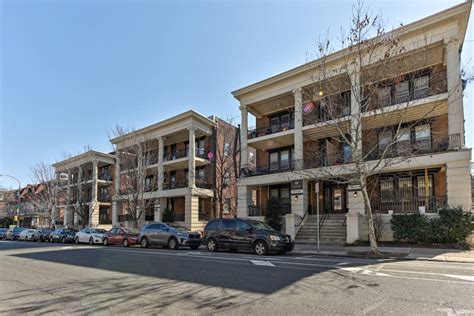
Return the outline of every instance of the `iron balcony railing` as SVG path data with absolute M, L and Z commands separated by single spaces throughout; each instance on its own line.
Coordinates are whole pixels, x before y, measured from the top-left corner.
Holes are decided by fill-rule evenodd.
M 163 156 L 164 161 L 170 161 L 186 157 L 188 156 L 188 150 L 184 149 L 182 150 L 176 150 L 168 153 L 164 153 Z
M 209 180 L 205 179 L 196 178 L 195 181 L 195 183 L 196 187 L 206 189 L 210 189 L 212 188 L 212 184 Z
M 447 205 L 447 196 L 414 196 L 404 198 L 402 197 L 383 200 L 379 198 L 371 200 L 371 207 L 374 212 L 384 213 L 388 213 L 388 211 L 393 211 L 393 213 L 408 213 L 419 212 L 420 208 L 425 208 L 425 211 L 431 213 L 436 212 L 438 208 L 442 207 Z
M 294 129 L 294 122 L 291 122 L 287 124 L 277 125 L 263 126 L 249 129 L 248 132 L 248 137 L 249 139 L 259 137 L 276 133 L 283 131 Z
M 163 184 L 163 189 L 166 190 L 175 189 L 184 188 L 188 187 L 188 181 L 186 180 L 184 181 L 175 181 L 164 183 Z

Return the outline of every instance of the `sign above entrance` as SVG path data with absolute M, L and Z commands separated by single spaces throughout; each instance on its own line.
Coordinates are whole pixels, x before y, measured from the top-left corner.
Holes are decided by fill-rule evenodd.
M 292 181 L 291 186 L 291 195 L 298 195 L 303 194 L 303 181 L 301 180 L 294 180 L 296 181 Z
M 349 185 L 348 187 L 348 191 L 359 191 L 361 190 L 361 186 L 357 184 L 358 185 Z

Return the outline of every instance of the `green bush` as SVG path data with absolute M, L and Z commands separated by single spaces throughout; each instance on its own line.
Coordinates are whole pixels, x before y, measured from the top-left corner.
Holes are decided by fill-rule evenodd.
M 395 241 L 396 240 L 401 240 L 411 242 L 418 242 L 423 241 L 425 237 L 427 232 L 428 223 L 428 219 L 423 215 L 417 213 L 413 214 L 407 214 L 393 215 L 391 221 L 392 228 Z
M 414 214 L 392 215 L 391 224 L 395 240 L 417 243 L 451 243 L 464 244 L 466 238 L 473 229 L 471 222 L 471 214 L 463 212 L 462 208 L 458 207 L 455 208 L 445 207 L 438 210 L 439 214 L 439 218 L 430 219 L 424 215 L 418 214 Z
M 174 215 L 172 210 L 168 208 L 166 208 L 163 210 L 162 217 L 162 221 L 166 223 L 174 222 Z
M 273 228 L 278 231 L 280 231 L 282 227 L 281 218 L 283 212 L 282 211 L 282 206 L 278 198 L 272 198 L 268 200 L 267 209 L 265 216 L 265 222 Z

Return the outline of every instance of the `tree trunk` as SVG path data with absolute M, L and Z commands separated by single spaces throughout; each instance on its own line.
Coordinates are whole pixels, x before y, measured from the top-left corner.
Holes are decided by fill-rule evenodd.
M 367 213 L 368 223 L 369 239 L 371 248 L 374 255 L 378 255 L 380 254 L 377 243 L 374 225 L 372 210 L 366 184 L 366 178 L 364 175 L 360 175 L 361 191 L 363 196 L 366 213 Z

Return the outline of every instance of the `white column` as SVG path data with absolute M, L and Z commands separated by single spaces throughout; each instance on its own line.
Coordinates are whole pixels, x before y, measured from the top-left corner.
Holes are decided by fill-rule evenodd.
M 295 195 L 291 195 L 291 213 L 296 215 L 300 217 L 303 217 L 305 212 L 307 211 L 308 205 L 308 180 L 299 180 L 303 182 L 303 194 Z
M 112 226 L 115 227 L 117 226 L 118 218 L 118 203 L 117 201 L 120 194 L 120 158 L 118 150 L 117 150 L 115 159 L 114 174 L 114 193 L 112 205 Z
M 447 190 L 448 205 L 452 207 L 460 206 L 466 210 L 471 210 L 472 204 L 471 180 L 470 171 L 470 160 L 461 160 L 457 161 L 447 162 L 446 168 Z
M 459 40 L 452 38 L 446 41 L 446 46 L 447 80 L 448 94 L 448 129 L 450 137 L 450 148 L 464 148 L 464 118 L 463 103 L 462 84 L 460 74 L 460 67 Z
M 77 200 L 76 204 L 78 205 L 80 200 L 81 202 L 83 198 L 82 194 L 83 196 L 82 175 L 82 166 L 79 166 L 78 169 L 77 189 Z M 80 214 L 75 214 L 74 218 L 74 224 L 77 225 L 77 221 L 79 218 L 79 216 L 75 216 Z M 82 217 L 81 220 L 84 220 Z
M 362 116 L 360 102 L 360 69 L 359 65 L 352 65 L 348 67 L 348 74 L 350 78 L 351 84 L 351 134 L 352 142 L 351 140 L 352 149 L 353 153 L 352 154 L 353 159 L 358 159 L 362 158 Z
M 199 223 L 198 216 L 199 198 L 190 194 L 186 194 L 188 195 L 185 195 L 185 226 L 192 230 L 196 229 Z
M 188 183 L 188 187 L 191 188 L 195 188 L 195 127 L 189 127 L 189 147 L 188 158 L 189 156 L 188 165 L 189 174 Z
M 241 168 L 247 168 L 249 167 L 248 162 L 248 147 L 247 143 L 248 133 L 248 111 L 245 105 L 241 105 L 240 109 L 241 111 L 241 131 L 240 129 L 241 136 L 240 134 L 241 142 Z
M 303 160 L 303 130 L 302 132 L 303 124 L 303 111 L 302 88 L 294 89 L 293 91 L 295 103 L 294 128 L 294 153 L 295 169 L 303 169 L 304 165 Z
M 364 231 L 362 226 L 365 221 L 365 206 L 362 195 L 360 189 L 356 194 L 352 191 L 348 191 L 348 207 L 349 211 L 346 214 L 346 226 L 347 231 L 346 242 L 351 244 L 357 240 L 365 240 Z
M 92 195 L 89 207 L 89 226 L 94 226 L 98 225 L 98 199 L 98 162 L 94 159 L 92 163 L 93 164 L 92 171 Z
M 250 187 L 244 186 L 238 186 L 237 189 L 237 216 L 243 218 L 248 217 L 248 207 L 250 203 L 251 199 L 251 191 Z
M 164 148 L 164 139 L 163 137 L 159 137 L 158 140 L 159 144 L 158 153 L 158 189 L 159 191 L 163 190 L 164 174 L 163 162 Z

